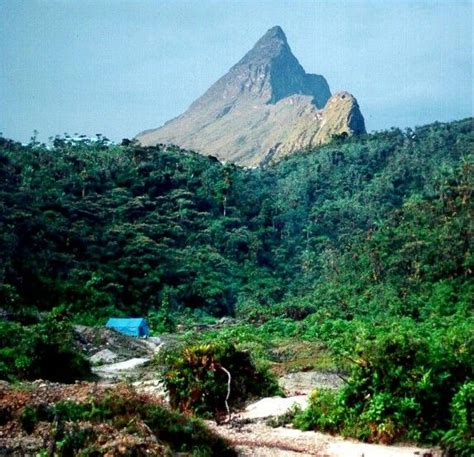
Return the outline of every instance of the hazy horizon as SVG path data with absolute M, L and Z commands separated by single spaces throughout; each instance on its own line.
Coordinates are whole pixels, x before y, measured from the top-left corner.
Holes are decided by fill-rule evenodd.
M 405 128 L 437 121 L 448 121 L 473 116 L 472 1 L 236 1 L 178 1 L 84 0 L 80 2 L 27 0 L 21 2 L 0 0 L 0 131 L 4 136 L 27 142 L 36 128 L 41 140 L 62 133 L 94 135 L 100 132 L 115 141 L 132 137 L 140 131 L 157 127 L 186 110 L 188 106 L 245 54 L 271 26 L 281 25 L 293 52 L 307 72 L 325 75 L 332 92 L 347 90 L 357 98 L 369 131 L 395 127 Z

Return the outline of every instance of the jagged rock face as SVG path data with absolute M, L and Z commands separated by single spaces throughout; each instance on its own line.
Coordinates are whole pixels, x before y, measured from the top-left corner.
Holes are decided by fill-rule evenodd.
M 356 100 L 353 96 L 345 92 L 331 96 L 328 84 L 323 76 L 306 73 L 292 53 L 282 29 L 277 26 L 269 30 L 244 57 L 192 104 L 186 112 L 159 128 L 140 133 L 137 138 L 142 145 L 153 145 L 159 143 L 170 143 L 227 161 L 246 166 L 255 166 L 275 161 L 288 154 L 305 147 L 326 142 L 335 134 L 346 133 L 350 135 L 365 132 L 364 121 Z

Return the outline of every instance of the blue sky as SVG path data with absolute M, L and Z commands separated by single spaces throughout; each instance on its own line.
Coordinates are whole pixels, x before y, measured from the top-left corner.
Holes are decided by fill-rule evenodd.
M 307 72 L 324 74 L 332 91 L 348 90 L 357 97 L 369 131 L 393 127 L 411 127 L 435 121 L 448 121 L 473 115 L 473 70 L 472 1 L 402 1 L 326 1 L 294 0 L 284 1 L 166 0 L 0 0 L 0 133 L 17 140 L 26 142 L 37 128 L 43 141 L 56 134 L 70 133 L 103 134 L 116 141 L 133 136 L 141 130 L 156 127 L 182 112 L 216 80 L 244 55 L 268 28 L 280 24 L 294 53 Z

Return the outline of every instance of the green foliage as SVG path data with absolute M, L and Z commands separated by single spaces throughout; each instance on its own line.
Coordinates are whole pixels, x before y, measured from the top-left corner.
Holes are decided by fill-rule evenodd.
M 269 169 L 245 170 L 173 147 L 140 147 L 129 141 L 117 146 L 100 137 L 97 141 L 56 137 L 48 147 L 35 141 L 25 146 L 0 137 L 0 265 L 0 305 L 16 314 L 26 307 L 47 310 L 59 305 L 70 306 L 77 320 L 90 323 L 120 313 L 139 315 L 159 311 L 166 294 L 173 313 L 184 308 L 201 309 L 213 315 L 233 314 L 235 310 L 271 306 L 285 299 L 313 297 L 311 307 L 336 306 L 344 316 L 360 305 L 347 303 L 365 286 L 367 273 L 378 281 L 389 278 L 391 285 L 411 286 L 412 282 L 445 278 L 444 273 L 459 275 L 473 259 L 462 257 L 467 240 L 464 220 L 456 216 L 455 209 L 465 205 L 469 187 L 467 158 L 473 143 L 472 124 L 469 119 L 448 124 L 435 124 L 404 132 L 395 130 L 349 139 L 290 157 Z M 397 303 L 391 290 L 382 288 L 383 300 L 404 312 L 405 302 Z M 416 229 L 416 241 L 407 236 L 417 226 L 426 226 L 426 231 Z M 388 259 L 381 256 L 379 250 L 391 250 L 395 255 Z M 405 204 L 405 220 L 395 213 Z M 446 248 L 440 252 L 434 248 L 441 242 Z M 409 274 L 403 279 L 400 274 L 407 267 Z M 381 308 L 378 304 L 364 299 L 370 306 Z M 447 217 L 441 230 L 436 224 Z M 417 267 L 423 261 L 426 269 Z
M 446 326 L 447 322 L 418 324 L 407 318 L 397 323 L 372 327 L 371 334 L 352 334 L 352 342 L 345 343 L 342 338 L 338 341 L 352 361 L 352 370 L 346 384 L 340 392 L 318 393 L 312 397 L 310 407 L 296 418 L 296 424 L 304 429 L 317 428 L 333 433 L 341 433 L 376 442 L 389 443 L 395 440 L 406 439 L 414 441 L 437 442 L 452 424 L 466 424 L 471 413 L 468 398 L 468 387 L 464 387 L 464 396 L 454 396 L 463 384 L 464 380 L 473 378 L 474 339 L 472 335 L 473 321 L 457 321 L 451 326 Z M 459 436 L 467 433 L 466 425 L 460 425 Z M 452 416 L 446 406 L 453 399 Z
M 451 405 L 451 428 L 444 436 L 442 442 L 449 455 L 464 457 L 472 456 L 474 453 L 474 382 L 470 381 L 463 384 L 452 400 Z
M 42 421 L 56 423 L 53 429 L 56 451 L 55 455 L 61 456 L 78 455 L 102 455 L 99 443 L 106 441 L 98 439 L 100 434 L 107 430 L 125 430 L 136 434 L 143 433 L 139 425 L 135 429 L 133 424 L 143 421 L 149 429 L 170 452 L 188 452 L 205 457 L 218 456 L 229 457 L 237 455 L 222 439 L 213 433 L 199 420 L 182 414 L 138 396 L 128 389 L 119 387 L 119 391 L 110 390 L 97 398 L 92 398 L 84 403 L 68 400 L 46 405 L 41 404 L 35 407 L 27 406 L 22 410 L 20 422 L 27 433 L 32 433 L 37 424 Z M 107 428 L 99 428 L 97 424 L 108 424 Z M 126 455 L 143 455 L 131 453 Z
M 26 406 L 23 410 L 20 417 L 20 421 L 23 428 L 28 434 L 31 434 L 39 420 L 37 408 L 29 407 L 31 406 Z
M 23 325 L 13 322 L 4 321 L 0 322 L 0 379 L 15 380 L 21 379 L 25 380 L 46 379 L 54 381 L 70 383 L 80 379 L 86 379 L 91 377 L 90 365 L 86 358 L 76 350 L 73 338 L 73 331 L 68 321 L 54 311 L 40 319 L 38 323 L 31 325 Z
M 166 287 L 161 294 L 162 297 L 160 306 L 158 310 L 153 310 L 149 312 L 147 320 L 149 326 L 152 333 L 155 334 L 169 333 L 174 331 L 176 327 L 176 318 L 174 315 L 171 304 L 171 291 Z
M 303 430 L 319 429 L 331 433 L 336 433 L 340 430 L 342 413 L 343 411 L 342 406 L 338 400 L 337 393 L 329 390 L 317 390 L 312 392 L 310 399 L 310 404 L 308 408 L 303 411 L 297 413 L 293 422 L 295 426 Z
M 172 443 L 174 447 L 182 452 L 192 452 L 192 456 L 209 457 L 219 455 L 230 457 L 236 455 L 234 451 L 218 436 L 210 432 L 199 419 L 173 411 L 158 407 L 153 407 L 147 412 L 145 421 L 150 428 L 154 431 L 166 442 Z
M 279 416 L 272 417 L 266 421 L 266 425 L 275 428 L 282 427 L 293 422 L 296 416 L 301 413 L 301 409 L 299 405 L 295 404 L 288 409 L 285 413 Z
M 178 350 L 171 351 L 161 356 L 161 361 L 164 365 L 164 381 L 169 394 L 172 406 L 186 412 L 192 411 L 199 415 L 207 415 L 212 414 L 218 421 L 226 412 L 225 400 L 228 390 L 228 379 L 227 370 L 231 375 L 229 406 L 234 408 L 252 397 L 272 395 L 279 392 L 278 384 L 268 371 L 257 368 L 247 352 L 239 351 L 230 343 L 215 343 L 190 346 L 186 346 Z
M 226 380 L 219 363 L 234 374 L 249 364 L 238 351 L 249 348 L 257 358 L 278 364 L 286 356 L 278 348 L 296 353 L 295 339 L 315 359 L 324 351 L 331 350 L 340 366 L 352 374 L 341 394 L 319 393 L 308 410 L 296 419 L 305 427 L 317 427 L 383 443 L 401 438 L 437 441 L 446 433 L 445 444 L 456 452 L 465 444 L 465 428 L 456 429 L 453 417 L 463 424 L 463 396 L 454 397 L 464 384 L 472 381 L 472 297 L 474 292 L 472 242 L 473 134 L 472 119 L 443 124 L 437 123 L 404 131 L 396 129 L 356 138 L 337 139 L 326 146 L 292 155 L 271 168 L 246 170 L 173 147 L 141 147 L 129 141 L 116 146 L 102 138 L 95 141 L 57 137 L 48 147 L 35 141 L 26 146 L 0 137 L 0 306 L 12 321 L 0 324 L 0 376 L 8 379 L 58 376 L 50 362 L 55 357 L 72 366 L 71 373 L 82 373 L 81 360 L 76 360 L 58 335 L 67 335 L 58 322 L 45 326 L 35 316 L 61 305 L 69 309 L 75 322 L 98 323 L 110 315 L 148 315 L 154 333 L 172 332 L 179 320 L 208 316 L 236 315 L 241 323 L 198 337 L 205 344 L 221 337 L 236 344 L 237 351 L 222 344 L 170 359 L 171 387 L 181 408 L 221 414 Z M 242 379 L 242 398 L 250 392 Z M 442 406 L 453 400 L 451 412 Z

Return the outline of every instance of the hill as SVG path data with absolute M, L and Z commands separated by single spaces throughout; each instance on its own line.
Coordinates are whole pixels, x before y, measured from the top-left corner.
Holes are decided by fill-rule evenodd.
M 113 312 L 141 314 L 160 309 L 164 303 L 174 309 L 200 309 L 218 315 L 233 314 L 240 305 L 249 302 L 258 306 L 281 301 L 285 297 L 309 293 L 327 277 L 335 278 L 335 262 L 343 261 L 344 251 L 359 246 L 357 256 L 365 252 L 368 269 L 376 254 L 366 252 L 369 242 L 397 221 L 399 212 L 418 207 L 427 218 L 442 218 L 447 201 L 457 204 L 456 196 L 467 167 L 472 144 L 472 119 L 445 124 L 434 124 L 403 132 L 397 129 L 357 138 L 337 140 L 328 145 L 294 155 L 270 168 L 247 170 L 173 147 L 143 147 L 132 144 L 114 145 L 105 141 L 56 139 L 50 148 L 34 142 L 26 146 L 2 138 L 0 145 L 2 215 L 0 221 L 1 282 L 0 301 L 8 310 L 47 309 L 60 305 L 71 306 L 79 320 L 88 316 L 105 316 Z M 436 246 L 441 261 L 428 268 L 442 268 L 436 277 L 457 277 L 466 271 L 467 243 L 451 239 Z M 426 247 L 405 251 L 406 264 L 400 275 L 407 276 L 410 264 L 420 275 L 424 267 Z M 386 245 L 388 260 L 400 255 L 400 234 L 398 244 Z M 451 216 L 460 224 L 461 211 Z M 445 260 L 456 255 L 452 265 Z M 422 230 L 413 225 L 406 230 Z M 338 275 L 347 270 L 341 266 Z

